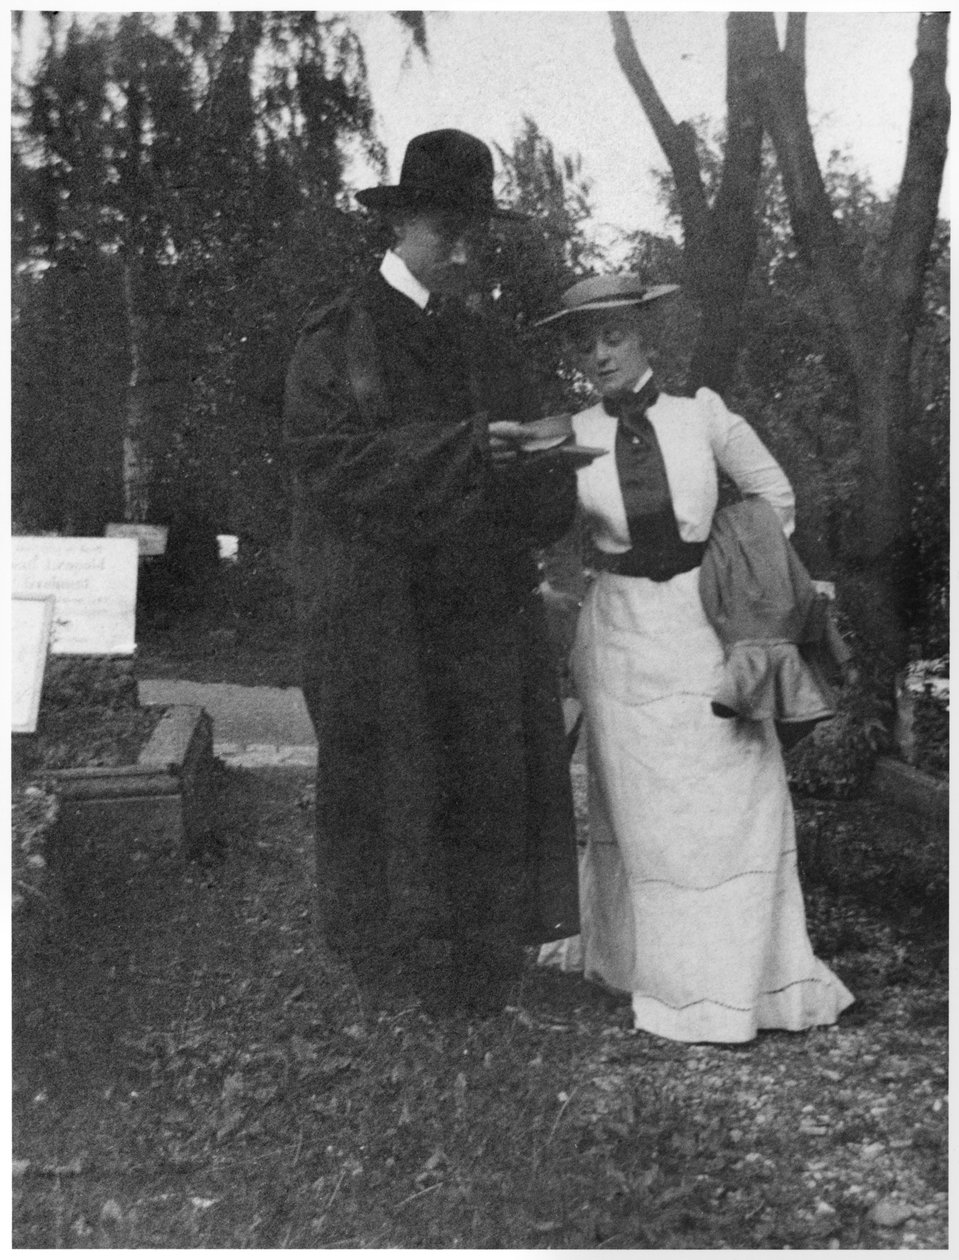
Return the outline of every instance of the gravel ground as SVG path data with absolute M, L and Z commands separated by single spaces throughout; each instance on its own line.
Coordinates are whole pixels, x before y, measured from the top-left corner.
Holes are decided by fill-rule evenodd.
M 676 1125 L 672 1139 L 676 1155 L 696 1161 L 689 1187 L 706 1182 L 720 1229 L 709 1245 L 722 1248 L 737 1245 L 723 1231 L 722 1220 L 750 1223 L 754 1245 L 798 1246 L 819 1238 L 824 1246 L 945 1247 L 947 1239 L 946 1080 L 944 1029 L 922 1025 L 941 1002 L 938 988 L 913 985 L 884 989 L 879 1009 L 863 1026 L 822 1030 L 803 1036 L 764 1034 L 751 1049 L 735 1051 L 701 1046 L 674 1049 L 640 1033 L 612 1032 L 586 1075 L 591 1079 L 570 1099 L 571 1125 L 594 1132 L 598 1115 L 641 1135 L 646 1120 L 637 1099 L 653 1096 L 659 1101 L 653 1124 L 661 1134 L 664 1111 Z M 864 1241 L 863 1228 L 871 1227 L 871 1241 Z M 700 1121 L 690 1132 L 690 1117 Z

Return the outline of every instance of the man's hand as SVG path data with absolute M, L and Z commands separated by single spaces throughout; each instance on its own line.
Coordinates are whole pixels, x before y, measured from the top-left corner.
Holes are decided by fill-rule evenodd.
M 530 435 L 527 426 L 519 422 L 502 420 L 492 422 L 487 426 L 491 439 L 518 445 L 524 441 Z
M 520 444 L 525 438 L 525 427 L 522 423 L 510 421 L 494 421 L 489 424 L 488 428 L 492 460 L 495 465 L 514 463 L 520 454 Z

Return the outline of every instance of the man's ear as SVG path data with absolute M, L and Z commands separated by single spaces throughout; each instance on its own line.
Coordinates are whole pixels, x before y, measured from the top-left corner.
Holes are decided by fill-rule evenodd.
M 397 215 L 390 221 L 390 226 L 392 231 L 394 246 L 402 244 L 408 234 L 410 219 L 408 215 Z

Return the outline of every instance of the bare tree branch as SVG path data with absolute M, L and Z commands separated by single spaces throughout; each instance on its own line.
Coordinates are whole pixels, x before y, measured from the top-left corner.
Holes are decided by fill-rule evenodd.
M 417 50 L 428 63 L 430 59 L 427 36 L 426 17 L 426 11 L 392 11 L 391 14 L 405 30 L 411 42 L 411 47 Z M 408 62 L 411 49 L 408 48 L 405 60 Z
M 806 12 L 790 12 L 787 17 L 787 22 L 784 49 L 785 56 L 794 63 L 803 81 L 805 81 L 806 67 Z
M 743 299 L 756 248 L 758 231 L 755 210 L 761 167 L 762 117 L 749 67 L 761 51 L 756 44 L 756 29 L 742 13 L 732 13 L 727 21 L 727 141 L 721 177 L 712 208 L 708 204 L 693 128 L 687 123 L 674 123 L 640 58 L 625 14 L 610 13 L 616 57 L 643 110 L 670 165 L 676 188 L 684 234 L 684 258 L 688 285 L 699 302 L 702 318 L 690 369 L 691 386 L 707 385 L 721 392 L 731 381 L 740 340 Z
M 762 104 L 765 123 L 774 143 L 790 211 L 791 222 L 799 251 L 812 272 L 826 309 L 842 334 L 857 371 L 864 370 L 868 352 L 864 312 L 860 305 L 858 280 L 844 251 L 839 225 L 834 216 L 815 152 L 800 63 L 779 50 L 772 16 L 768 14 L 747 15 L 762 28 L 762 53 L 752 69 Z
M 721 183 L 713 209 L 713 230 L 730 244 L 742 245 L 741 235 L 755 225 L 755 204 L 760 175 L 763 125 L 760 107 L 752 87 L 749 68 L 760 50 L 747 14 L 731 13 L 728 19 L 727 50 L 727 137 Z M 750 262 L 755 248 L 755 231 L 750 251 Z
M 676 183 L 687 243 L 703 238 L 708 228 L 708 207 L 695 146 L 695 136 L 689 124 L 676 124 L 669 114 L 638 53 L 625 13 L 612 11 L 609 15 L 614 38 L 614 51 L 621 69 L 637 97 L 672 170 Z
M 891 355 L 907 358 L 920 311 L 924 274 L 935 227 L 947 149 L 950 103 L 946 82 L 948 11 L 920 14 L 916 56 L 911 69 L 913 88 L 907 152 L 883 266 L 880 290 L 886 335 L 882 356 L 884 361 Z
M 697 260 L 699 275 L 698 291 L 703 318 L 690 369 L 691 385 L 704 384 L 721 391 L 730 383 L 740 342 L 742 311 L 747 283 L 756 253 L 758 233 L 756 206 L 761 169 L 763 126 L 761 111 L 752 83 L 750 66 L 761 51 L 756 39 L 761 33 L 744 13 L 731 13 L 727 20 L 727 137 L 720 183 L 710 215 L 707 245 Z

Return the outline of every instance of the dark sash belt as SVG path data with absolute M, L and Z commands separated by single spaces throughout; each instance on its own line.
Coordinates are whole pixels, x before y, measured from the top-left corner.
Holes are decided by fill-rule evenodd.
M 610 553 L 594 548 L 593 564 L 596 568 L 623 576 L 644 577 L 656 582 L 667 581 L 678 574 L 690 571 L 700 565 L 706 549 L 706 541 L 687 542 L 680 539 L 670 507 L 667 520 L 659 520 L 659 513 L 630 520 L 630 534 L 642 542 L 624 553 Z
M 674 555 L 668 564 L 656 564 L 647 556 L 636 556 L 632 551 L 624 553 L 615 554 L 605 553 L 596 549 L 594 567 L 622 576 L 635 577 L 644 577 L 656 582 L 667 581 L 681 573 L 689 571 L 700 566 L 705 549 L 705 543 L 682 543 L 684 555 Z

